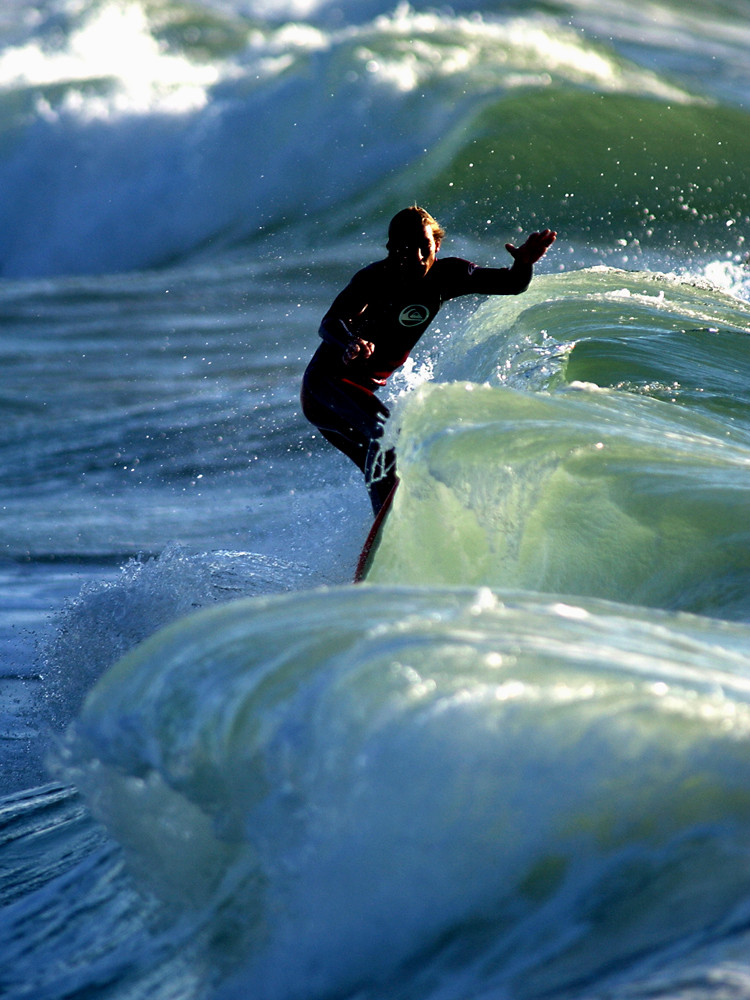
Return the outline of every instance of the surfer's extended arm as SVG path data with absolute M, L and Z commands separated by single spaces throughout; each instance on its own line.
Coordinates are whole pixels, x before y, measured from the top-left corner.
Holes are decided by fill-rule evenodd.
M 512 267 L 494 268 L 475 267 L 471 275 L 471 291 L 483 294 L 520 294 L 528 288 L 533 274 L 533 266 L 545 253 L 555 240 L 556 232 L 545 228 L 545 231 L 532 233 L 520 247 L 507 243 L 505 247 L 514 259 Z
M 470 276 L 469 292 L 486 295 L 516 295 L 525 291 L 530 284 L 533 274 L 533 266 L 515 260 L 512 267 L 495 268 L 474 266 Z

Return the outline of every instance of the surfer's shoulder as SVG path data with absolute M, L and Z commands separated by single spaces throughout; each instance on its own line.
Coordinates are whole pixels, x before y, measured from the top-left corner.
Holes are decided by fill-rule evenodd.
M 456 294 L 455 289 L 470 285 L 473 274 L 477 270 L 477 266 L 469 260 L 458 257 L 444 257 L 437 260 L 431 269 L 428 275 L 436 285 L 447 292 L 449 298 Z
M 383 258 L 367 265 L 360 270 L 355 277 L 361 276 L 363 280 L 378 280 L 387 273 L 387 258 Z
M 334 306 L 353 300 L 367 300 L 373 289 L 377 289 L 382 280 L 379 265 L 383 262 L 375 262 L 359 269 L 353 274 L 345 288 L 340 292 L 335 301 Z
M 351 278 L 346 290 L 346 294 L 368 298 L 372 292 L 378 292 L 388 280 L 385 265 L 387 261 L 381 260 L 367 265 L 356 272 Z

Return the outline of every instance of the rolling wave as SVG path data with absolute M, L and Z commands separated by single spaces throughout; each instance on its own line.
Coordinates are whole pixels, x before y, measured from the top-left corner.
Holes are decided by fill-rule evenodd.
M 144 885 L 197 926 L 213 925 L 213 960 L 232 972 L 231 996 L 316 997 L 364 989 L 368 997 L 392 996 L 395 986 L 412 996 L 432 996 L 440 977 L 450 975 L 454 991 L 467 976 L 475 992 L 510 988 L 515 996 L 536 996 L 611 974 L 626 963 L 680 948 L 716 945 L 742 925 L 741 910 L 749 887 L 735 865 L 750 823 L 747 740 L 750 725 L 746 626 L 629 610 L 593 601 L 571 603 L 479 590 L 364 586 L 230 603 L 170 627 L 124 658 L 94 689 L 69 739 L 63 774 L 83 788 L 94 811 L 117 836 Z
M 547 12 L 437 12 L 404 6 L 365 18 L 358 9 L 344 24 L 298 17 L 281 23 L 261 5 L 255 16 L 176 4 L 151 5 L 98 0 L 51 16 L 6 33 L 0 57 L 0 222 L 5 233 L 0 270 L 4 277 L 144 269 L 243 246 L 254 254 L 277 254 L 291 244 L 318 242 L 321 224 L 330 237 L 359 234 L 365 225 L 416 198 L 478 240 L 496 225 L 530 227 L 551 221 L 577 246 L 629 246 L 630 256 L 671 243 L 673 254 L 685 257 L 703 248 L 741 254 L 748 208 L 748 123 L 744 104 L 700 87 L 688 73 L 667 75 L 650 66 L 648 38 L 639 52 L 625 39 L 604 41 Z M 734 51 L 714 54 L 714 77 L 736 80 Z

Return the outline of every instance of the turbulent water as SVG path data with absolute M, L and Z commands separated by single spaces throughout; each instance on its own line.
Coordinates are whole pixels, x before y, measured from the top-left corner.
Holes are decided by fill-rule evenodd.
M 746 0 L 640 3 L 576 0 L 439 5 L 285 0 L 5 0 L 0 15 L 0 626 L 0 995 L 11 1000 L 531 1000 L 535 998 L 746 998 L 750 989 L 750 351 L 750 24 Z M 560 235 L 522 297 L 450 302 L 387 391 L 401 484 L 364 584 L 351 583 L 371 516 L 360 474 L 301 418 L 297 391 L 323 312 L 354 270 L 381 256 L 389 216 L 417 200 L 447 226 L 446 252 L 500 267 L 509 261 L 503 245 L 548 225 Z

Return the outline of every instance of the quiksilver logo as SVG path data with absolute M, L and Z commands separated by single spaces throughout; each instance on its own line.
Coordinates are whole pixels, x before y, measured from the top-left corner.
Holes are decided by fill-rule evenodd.
M 430 312 L 427 306 L 419 304 L 413 304 L 404 308 L 399 315 L 399 323 L 406 327 L 411 327 L 419 325 L 429 320 Z

